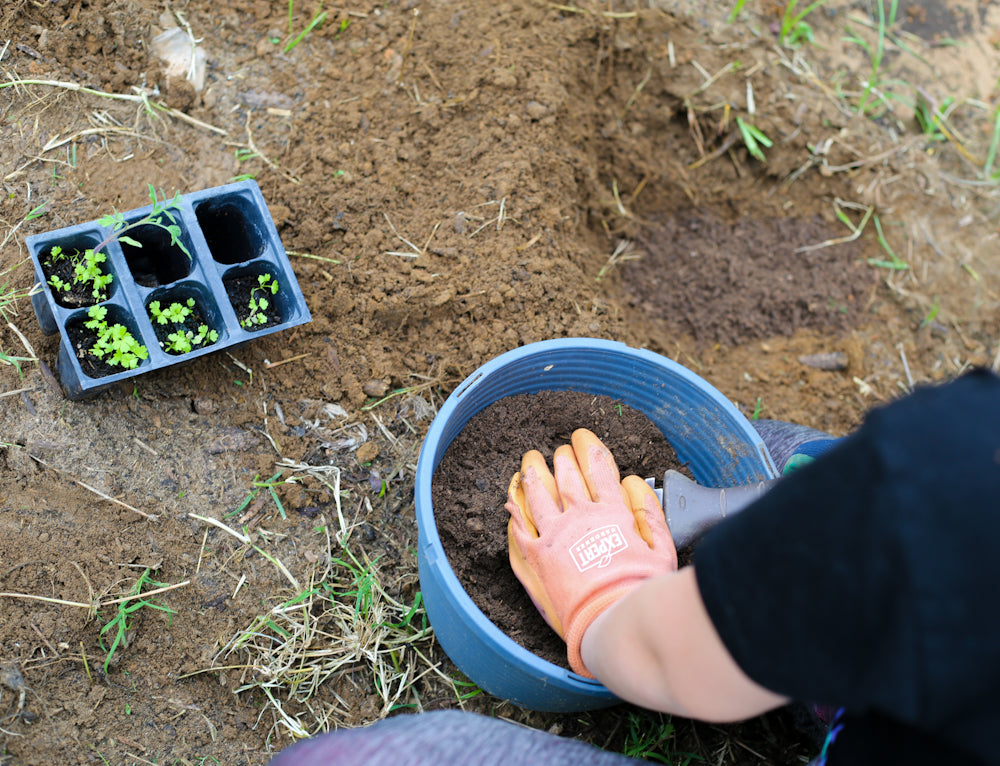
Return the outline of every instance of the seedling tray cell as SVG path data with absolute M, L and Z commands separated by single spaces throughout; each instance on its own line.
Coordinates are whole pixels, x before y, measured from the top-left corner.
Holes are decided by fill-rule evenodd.
M 79 340 L 90 317 L 90 307 L 74 298 L 72 302 L 48 284 L 42 264 L 56 246 L 69 253 L 96 247 L 113 232 L 97 220 L 27 237 L 26 241 L 39 284 L 31 301 L 42 332 L 61 336 L 56 370 L 68 398 L 82 400 L 129 378 L 182 363 L 311 321 L 311 316 L 260 189 L 251 179 L 179 196 L 179 207 L 169 209 L 180 229 L 180 239 L 191 256 L 171 242 L 169 232 L 147 223 L 126 231 L 126 240 L 113 239 L 102 250 L 107 259 L 100 266 L 113 277 L 102 298 L 91 302 L 103 308 L 106 322 L 127 329 L 149 354 L 131 369 L 95 364 L 86 342 Z M 163 310 L 176 302 L 186 307 L 193 298 L 195 314 L 218 339 L 196 341 L 188 353 L 168 352 L 163 346 L 166 328 L 150 316 L 150 303 L 157 301 Z M 152 205 L 125 212 L 126 225 L 142 220 L 154 210 Z M 263 319 L 247 319 L 249 299 L 253 298 Z

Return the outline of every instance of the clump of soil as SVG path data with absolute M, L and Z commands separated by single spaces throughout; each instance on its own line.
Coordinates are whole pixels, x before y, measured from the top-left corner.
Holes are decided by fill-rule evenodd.
M 519 470 L 523 454 L 532 449 L 540 450 L 549 463 L 557 446 L 569 443 L 573 431 L 584 426 L 598 435 L 613 454 L 622 475 L 660 476 L 669 468 L 684 470 L 673 448 L 654 424 L 643 414 L 609 397 L 577 392 L 544 391 L 537 394 L 521 394 L 500 399 L 473 417 L 451 444 L 434 475 L 432 490 L 435 519 L 442 544 L 451 566 L 470 597 L 486 616 L 520 645 L 544 659 L 567 668 L 565 645 L 544 621 L 510 568 L 508 560 L 506 494 L 511 476 Z

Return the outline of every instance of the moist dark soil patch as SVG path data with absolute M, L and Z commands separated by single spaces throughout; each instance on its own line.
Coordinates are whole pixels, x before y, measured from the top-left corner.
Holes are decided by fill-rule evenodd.
M 198 303 L 195 303 L 190 312 L 182 322 L 169 322 L 165 324 L 161 324 L 150 315 L 150 319 L 156 336 L 161 346 L 166 353 L 179 356 L 190 352 L 182 352 L 173 350 L 167 347 L 169 343 L 168 336 L 175 332 L 192 333 L 190 338 L 192 345 L 192 351 L 209 346 L 216 342 L 207 337 L 198 345 L 194 345 L 193 338 L 198 336 L 200 326 L 205 325 L 209 327 L 209 331 L 218 329 L 211 326 Z M 162 302 L 161 309 L 166 310 L 170 304 Z
M 573 431 L 584 426 L 596 433 L 613 453 L 623 478 L 631 474 L 647 477 L 661 477 L 668 468 L 685 471 L 670 444 L 647 416 L 609 397 L 577 392 L 544 391 L 534 395 L 524 394 L 502 398 L 473 417 L 449 447 L 434 476 L 432 491 L 435 518 L 442 544 L 454 572 L 473 601 L 489 619 L 522 646 L 542 658 L 567 668 L 565 644 L 545 623 L 511 569 L 508 560 L 506 494 L 511 476 L 519 470 L 523 453 L 538 448 L 550 463 L 556 447 L 569 443 Z
M 109 294 L 107 289 L 101 289 L 98 299 L 93 296 L 93 285 L 89 282 L 79 282 L 75 280 L 75 264 L 84 257 L 82 251 L 75 250 L 64 253 L 64 257 L 53 259 L 49 253 L 41 262 L 42 269 L 46 279 L 47 287 L 51 292 L 56 302 L 61 306 L 69 308 L 87 307 L 107 299 Z M 65 284 L 70 287 L 67 291 L 59 290 L 48 284 L 53 276 L 57 277 Z M 108 274 L 106 266 L 101 269 L 102 274 Z
M 257 274 L 247 274 L 234 277 L 228 277 L 224 279 L 225 289 L 242 327 L 249 331 L 255 331 L 267 328 L 281 323 L 282 319 L 276 296 L 267 290 L 261 288 Z M 263 298 L 268 302 L 266 309 L 256 312 L 263 314 L 266 318 L 265 323 L 249 323 L 244 326 L 244 322 L 252 313 L 249 307 L 251 298 L 256 298 L 258 302 Z
M 860 248 L 853 242 L 804 251 L 799 248 L 816 246 L 831 237 L 829 226 L 819 219 L 743 217 L 731 223 L 711 211 L 688 209 L 657 220 L 638 237 L 643 256 L 624 265 L 623 278 L 629 299 L 647 315 L 694 337 L 699 343 L 731 345 L 790 332 L 803 328 L 843 331 L 862 320 L 865 297 L 875 284 L 876 272 L 859 258 Z

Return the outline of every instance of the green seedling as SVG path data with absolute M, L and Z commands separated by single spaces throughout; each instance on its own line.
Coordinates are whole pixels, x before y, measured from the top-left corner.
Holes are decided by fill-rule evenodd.
M 275 489 L 276 485 L 286 483 L 281 479 L 282 471 L 279 471 L 267 480 L 261 480 L 259 475 L 255 476 L 252 482 L 252 488 L 247 496 L 241 504 L 233 511 L 224 515 L 224 518 L 229 518 L 244 511 L 256 497 L 260 489 L 267 489 L 271 495 L 283 519 L 288 517 L 278 494 Z M 242 385 L 239 381 L 235 381 L 239 384 Z
M 260 157 L 260 154 L 250 149 L 242 148 L 235 149 L 235 158 L 238 163 L 242 163 Z M 229 180 L 232 183 L 256 178 L 256 173 L 251 172 L 247 172 L 236 175 Z
M 185 303 L 173 302 L 166 309 L 162 308 L 160 301 L 151 301 L 148 305 L 149 317 L 160 326 L 173 325 L 174 329 L 160 345 L 170 353 L 179 354 L 185 354 L 202 345 L 210 345 L 218 341 L 219 335 L 217 331 L 209 328 L 206 324 L 199 324 L 196 330 L 186 328 L 185 323 L 192 314 L 196 305 L 195 298 L 188 298 Z
M 325 21 L 327 14 L 320 5 L 312 19 L 304 30 L 286 44 L 283 52 L 288 53 L 295 47 L 314 29 L 319 26 Z M 288 30 L 289 38 L 293 33 L 294 29 L 293 20 L 294 0 L 289 0 L 288 5 Z M 341 30 L 343 31 L 343 24 Z
M 252 289 L 248 304 L 249 315 L 240 322 L 242 327 L 248 329 L 256 325 L 264 325 L 267 321 L 266 311 L 271 304 L 265 296 L 269 293 L 273 295 L 279 292 L 279 283 L 273 279 L 269 273 L 258 275 L 258 285 Z
M 931 141 L 940 142 L 948 140 L 945 131 L 945 115 L 951 106 L 955 104 L 955 98 L 949 97 L 943 100 L 939 109 L 930 103 L 926 97 L 919 95 L 914 110 L 914 117 L 923 135 Z
M 40 218 L 48 212 L 46 208 L 48 204 L 48 200 L 33 209 L 25 216 L 24 221 L 27 222 Z
M 342 566 L 350 573 L 352 580 L 351 589 L 336 590 L 326 582 L 323 586 L 328 588 L 339 597 L 353 599 L 354 614 L 356 619 L 365 620 L 371 615 L 372 608 L 378 596 L 378 582 L 376 570 L 377 560 L 370 562 L 366 565 L 361 564 L 350 549 L 344 549 L 351 561 L 340 558 L 332 558 L 332 563 Z
M 754 125 L 746 122 L 741 118 L 737 116 L 736 121 L 742 139 L 749 153 L 755 158 L 762 162 L 766 162 L 766 158 L 760 146 L 768 148 L 773 147 L 773 142 L 770 138 Z
M 825 4 L 828 0 L 816 0 L 797 13 L 799 5 L 798 0 L 790 0 L 786 4 L 783 15 L 780 32 L 780 41 L 788 47 L 794 48 L 803 42 L 811 43 L 814 39 L 812 29 L 805 19 L 812 12 Z
M 10 282 L 8 281 L 0 285 L 0 317 L 6 322 L 10 322 L 10 315 L 17 315 L 17 303 L 18 299 L 31 296 L 34 288 L 28 289 L 18 289 L 11 287 Z M 2 276 L 17 267 L 16 266 L 0 274 Z
M 622 751 L 624 755 L 641 760 L 685 766 L 691 762 L 693 755 L 685 753 L 671 753 L 669 742 L 675 738 L 675 729 L 669 716 L 662 714 L 646 714 L 630 711 L 627 717 L 627 732 Z
M 1000 171 L 994 170 L 994 166 L 1000 144 L 1000 107 L 997 107 L 994 112 L 993 119 L 993 129 L 991 141 L 983 168 L 983 175 L 986 180 L 995 181 L 1000 180 Z
M 81 251 L 75 251 L 71 254 L 64 251 L 61 246 L 56 245 L 50 249 L 47 259 L 48 264 L 57 264 L 67 260 L 71 262 L 74 276 L 72 282 L 66 282 L 54 273 L 47 282 L 56 292 L 69 292 L 74 284 L 88 285 L 95 300 L 103 300 L 107 298 L 107 288 L 113 280 L 113 275 L 104 271 L 102 264 L 106 262 L 106 255 L 97 248 Z
M 880 268 L 886 268 L 892 270 L 905 270 L 909 269 L 908 264 L 897 256 L 889 244 L 884 234 L 880 218 L 877 214 L 873 214 L 872 219 L 875 226 L 877 238 L 883 249 L 889 257 L 889 260 L 872 258 L 867 259 L 869 264 Z
M 180 209 L 181 195 L 178 191 L 169 202 L 165 197 L 161 200 L 157 199 L 156 191 L 152 184 L 148 184 L 149 195 L 152 202 L 151 211 L 144 217 L 130 224 L 125 219 L 123 213 L 115 212 L 97 220 L 99 225 L 112 228 L 112 233 L 93 250 L 99 251 L 112 241 L 117 240 L 141 249 L 142 244 L 133 238 L 124 234 L 129 231 L 144 225 L 151 225 L 166 231 L 171 237 L 171 246 L 176 246 L 191 259 L 191 255 L 181 238 L 182 231 L 171 210 Z
M 483 690 L 479 687 L 474 682 L 453 677 L 449 678 L 453 686 L 458 701 L 464 701 L 483 694 Z
M 67 283 L 54 274 L 48 281 L 48 283 L 52 288 L 58 292 L 68 292 L 71 288 L 71 283 Z
M 57 275 L 52 274 L 46 282 L 57 292 L 69 292 L 74 284 L 88 285 L 94 300 L 101 301 L 107 299 L 107 289 L 114 277 L 106 272 L 102 264 L 106 263 L 107 257 L 103 251 L 106 246 L 116 240 L 141 249 L 142 244 L 125 233 L 142 225 L 151 225 L 162 229 L 170 235 L 172 245 L 178 246 L 190 259 L 191 255 L 181 239 L 181 230 L 171 210 L 180 207 L 180 192 L 170 201 L 157 199 L 155 187 L 148 185 L 152 208 L 148 215 L 130 224 L 126 222 L 123 213 L 114 212 L 97 220 L 100 225 L 111 229 L 111 233 L 95 247 L 67 252 L 57 245 L 51 248 L 45 262 L 50 266 L 69 260 L 72 265 L 73 281 L 68 282 Z M 28 214 L 42 215 L 43 205 Z
M 112 367 L 120 366 L 124 369 L 135 369 L 140 361 L 148 357 L 148 350 L 133 337 L 126 326 L 119 324 L 107 325 L 107 307 L 95 305 L 88 310 L 89 320 L 83 325 L 94 332 L 98 338 L 88 352 Z
M 928 326 L 937 316 L 940 310 L 939 296 L 935 295 L 933 302 L 929 311 L 922 321 L 920 327 L 921 329 Z
M 180 330 L 169 334 L 166 341 L 161 344 L 166 351 L 181 354 L 189 353 L 196 347 L 203 345 L 210 345 L 218 340 L 218 335 L 217 331 L 209 329 L 207 325 L 201 324 L 196 332 L 191 330 L 186 331 Z
M 128 644 L 128 632 L 131 627 L 130 620 L 135 613 L 144 608 L 154 609 L 168 613 L 168 626 L 175 611 L 162 604 L 146 598 L 141 598 L 143 586 L 148 585 L 158 588 L 170 587 L 167 584 L 156 582 L 150 578 L 151 570 L 146 568 L 128 594 L 130 598 L 117 604 L 117 611 L 110 621 L 104 625 L 98 636 L 102 637 L 106 634 L 113 636 L 110 648 L 104 646 L 103 639 L 99 637 L 99 642 L 106 655 L 104 666 L 105 673 L 109 672 L 109 666 L 112 659 L 119 646 L 126 648 Z
M 735 4 L 728 17 L 728 22 L 730 23 L 734 22 L 737 17 L 742 10 L 747 0 L 738 0 Z
M 779 38 L 782 44 L 791 48 L 798 47 L 802 42 L 812 43 L 814 39 L 812 28 L 805 20 L 807 16 L 827 2 L 827 0 L 815 0 L 803 9 L 799 11 L 800 5 L 799 0 L 787 0 L 784 9 L 779 34 Z M 733 23 L 744 8 L 747 0 L 737 0 L 728 16 L 728 22 Z
M 891 0 L 888 16 L 882 2 L 877 3 L 879 18 L 878 22 L 876 43 L 874 48 L 866 41 L 849 30 L 849 34 L 843 39 L 860 45 L 870 57 L 871 69 L 857 107 L 858 114 L 868 114 L 872 108 L 868 100 L 874 95 L 878 96 L 878 87 L 882 63 L 885 53 L 885 44 L 888 32 L 895 24 L 898 4 L 898 0 Z
M 26 362 L 34 362 L 38 360 L 33 357 L 24 357 L 16 356 L 11 353 L 9 354 L 0 349 L 0 363 L 7 364 L 13 366 L 16 370 L 20 379 L 24 378 L 21 363 Z
M 193 298 L 188 298 L 186 305 L 176 302 L 172 303 L 167 309 L 161 309 L 161 305 L 160 301 L 153 301 L 149 303 L 148 308 L 152 319 L 161 325 L 166 325 L 170 323 L 183 323 L 187 317 L 191 314 L 196 302 Z

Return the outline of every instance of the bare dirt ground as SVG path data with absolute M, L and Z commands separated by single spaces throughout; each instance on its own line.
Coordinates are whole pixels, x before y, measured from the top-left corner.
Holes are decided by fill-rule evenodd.
M 666 725 L 629 708 L 572 716 L 540 715 L 473 692 L 435 645 L 418 611 L 412 483 L 421 438 L 442 399 L 480 363 L 527 342 L 566 336 L 606 337 L 661 352 L 705 377 L 745 411 L 845 434 L 869 408 L 921 383 L 997 362 L 1000 335 L 995 114 L 999 65 L 996 4 L 904 2 L 880 46 L 877 3 L 832 1 L 807 18 L 816 42 L 791 48 L 780 40 L 783 3 L 751 4 L 731 23 L 729 6 L 671 1 L 407 0 L 328 6 L 325 21 L 291 47 L 318 10 L 312 5 L 261 0 L 76 0 L 66 3 L 7 0 L 0 12 L 0 497 L 0 764 L 262 764 L 297 735 L 369 722 L 394 711 L 463 706 L 621 750 L 717 764 L 804 763 L 809 747 L 773 717 L 730 728 L 675 722 L 675 737 L 645 745 L 632 733 Z M 312 323 L 76 403 L 65 399 L 53 374 L 59 338 L 41 334 L 26 295 L 35 280 L 22 237 L 145 205 L 148 183 L 171 194 L 216 186 L 247 174 L 260 183 L 313 315 Z M 151 51 L 155 35 L 174 25 L 191 32 L 206 62 L 200 90 Z M 748 153 L 736 117 L 771 139 L 763 162 Z M 125 639 L 106 662 L 121 611 L 131 606 Z M 915 116 L 936 109 L 943 119 L 923 131 Z M 138 587 L 171 589 L 124 602 Z

